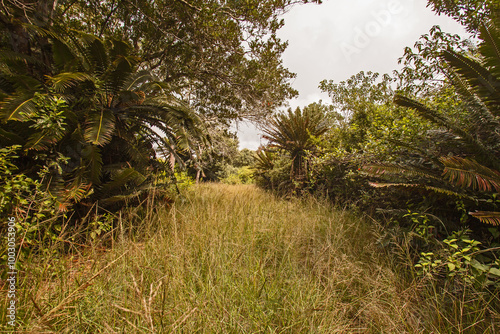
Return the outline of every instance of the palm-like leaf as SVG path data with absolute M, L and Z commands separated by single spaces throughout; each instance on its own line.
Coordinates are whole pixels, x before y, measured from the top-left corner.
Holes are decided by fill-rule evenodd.
M 98 146 L 94 145 L 88 145 L 82 150 L 81 154 L 87 164 L 85 170 L 89 170 L 90 174 L 89 179 L 93 184 L 98 185 L 101 183 L 101 175 L 103 163 L 102 158 L 101 152 Z
M 2 120 L 7 121 L 23 121 L 29 118 L 28 116 L 37 113 L 37 107 L 33 100 L 33 94 L 30 95 L 13 95 L 3 101 L 0 105 L 0 113 Z
M 158 166 L 154 162 L 156 151 L 164 151 L 181 161 L 178 151 L 190 152 L 194 143 L 202 140 L 201 122 L 189 107 L 171 95 L 167 85 L 158 81 L 150 72 L 136 70 L 138 59 L 130 55 L 131 47 L 126 43 L 115 40 L 103 40 L 91 35 L 72 30 L 51 30 L 29 26 L 30 34 L 50 40 L 52 44 L 53 60 L 52 67 L 43 73 L 43 82 L 30 77 L 25 70 L 17 68 L 13 65 L 30 58 L 11 55 L 0 55 L 0 118 L 2 122 L 0 130 L 0 143 L 19 144 L 24 146 L 28 162 L 41 152 L 58 152 L 69 158 L 69 164 L 62 166 L 63 174 L 53 176 L 48 185 L 50 192 L 57 197 L 62 210 L 86 196 L 88 201 L 97 200 L 102 204 L 107 196 L 112 196 L 112 202 L 138 192 L 147 191 L 145 176 Z M 36 117 L 61 114 L 64 124 L 57 132 L 50 128 L 50 122 L 44 123 L 45 127 L 35 127 Z M 57 97 L 54 101 L 64 101 L 65 107 L 60 109 L 52 104 L 40 108 L 36 105 L 47 101 L 33 101 L 37 91 Z
M 58 74 L 53 77 L 47 76 L 49 82 L 56 92 L 63 93 L 69 89 L 74 88 L 79 86 L 82 82 L 89 81 L 93 82 L 94 79 L 92 75 L 82 72 L 64 72 Z
M 377 188 L 398 187 L 416 189 L 420 189 L 437 193 L 458 198 L 463 198 L 474 199 L 467 195 L 453 191 L 448 189 L 420 184 L 410 183 L 382 183 L 370 182 L 369 184 L 373 187 Z
M 499 172 L 486 167 L 473 160 L 459 157 L 441 157 L 441 161 L 445 167 L 443 171 L 443 176 L 451 183 L 460 186 L 470 188 L 477 190 L 490 192 L 494 189 L 498 192 L 500 192 L 500 174 Z
M 106 194 L 110 194 L 117 191 L 121 187 L 129 183 L 133 183 L 138 185 L 145 181 L 146 177 L 133 168 L 125 168 L 127 169 L 120 170 L 116 172 L 111 181 L 101 186 L 99 190 L 102 193 Z
M 485 61 L 484 62 L 485 65 L 489 70 L 496 78 L 500 78 L 500 32 L 498 28 L 500 24 L 499 18 L 493 18 L 491 21 L 483 25 L 480 30 L 481 31 L 480 38 L 485 42 L 480 45 L 479 49 L 480 53 L 484 56 Z
M 256 152 L 255 157 L 255 162 L 253 168 L 255 170 L 259 172 L 263 172 L 268 171 L 273 169 L 274 165 L 274 154 L 271 152 L 267 150 L 260 150 Z
M 442 58 L 456 71 L 465 78 L 468 82 L 475 90 L 478 97 L 487 105 L 492 106 L 489 110 L 497 116 L 500 116 L 500 111 L 498 107 L 500 103 L 500 82 L 491 72 L 476 61 L 451 51 L 446 51 L 442 54 Z
M 314 137 L 318 137 L 325 133 L 328 129 L 324 118 L 324 114 L 314 109 L 305 109 L 302 111 L 298 108 L 293 112 L 290 108 L 286 114 L 279 114 L 272 118 L 264 129 L 264 138 L 270 141 L 269 146 L 282 149 L 290 153 L 292 160 L 292 176 L 298 177 L 302 172 L 306 151 L 313 150 L 315 146 L 312 140 Z
M 88 126 L 85 131 L 84 136 L 87 142 L 95 145 L 102 146 L 110 142 L 114 131 L 115 125 L 115 117 L 111 110 L 102 110 L 95 113 L 89 117 Z
M 480 141 L 470 133 L 461 127 L 456 125 L 450 120 L 436 111 L 431 109 L 419 102 L 401 95 L 397 93 L 394 98 L 394 103 L 401 106 L 413 109 L 419 113 L 419 115 L 432 122 L 447 129 L 458 136 L 470 147 L 472 152 L 474 152 L 485 161 L 491 161 L 496 166 L 500 166 L 500 162 L 496 155 Z
M 441 59 L 449 65 L 448 77 L 460 96 L 467 104 L 471 119 L 470 125 L 458 125 L 443 114 L 438 112 L 418 102 L 397 94 L 394 99 L 396 104 L 416 110 L 421 116 L 459 136 L 460 140 L 466 143 L 469 150 L 464 150 L 463 155 L 471 158 L 452 156 L 438 158 L 442 165 L 442 175 L 438 176 L 434 174 L 387 165 L 377 166 L 365 166 L 363 170 L 374 176 L 380 176 L 384 174 L 403 174 L 422 177 L 425 181 L 431 179 L 439 183 L 462 187 L 481 192 L 500 192 L 500 164 L 498 150 L 498 142 L 500 138 L 499 126 L 500 106 L 500 18 L 492 21 L 481 29 L 481 36 L 482 42 L 479 49 L 482 55 L 481 62 L 466 57 L 451 51 L 446 51 L 440 55 Z M 422 184 L 408 183 L 373 183 L 372 186 L 381 187 L 395 186 L 411 188 L 423 188 L 455 197 L 464 195 L 439 187 L 431 187 Z M 477 211 L 469 213 L 486 224 L 500 225 L 500 212 Z
M 481 222 L 493 225 L 500 225 L 500 212 L 499 212 L 477 211 L 475 212 L 469 212 L 470 215 L 480 220 Z
M 362 167 L 362 170 L 369 175 L 378 177 L 389 174 L 396 175 L 398 174 L 415 177 L 420 177 L 424 178 L 437 180 L 441 181 L 442 179 L 439 175 L 425 169 L 414 167 L 409 167 L 407 166 L 403 167 L 391 164 L 380 164 L 376 165 L 366 165 Z

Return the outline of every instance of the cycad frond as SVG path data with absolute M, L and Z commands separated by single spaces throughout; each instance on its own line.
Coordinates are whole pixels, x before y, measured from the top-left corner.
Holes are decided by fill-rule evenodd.
M 133 168 L 127 168 L 119 171 L 114 174 L 111 181 L 102 185 L 99 190 L 100 193 L 107 194 L 111 194 L 117 191 L 121 187 L 129 183 L 133 183 L 136 185 L 138 185 L 145 181 L 146 177 Z
M 442 58 L 456 71 L 466 79 L 480 99 L 488 106 L 498 106 L 500 103 L 500 81 L 487 69 L 477 62 L 473 60 L 452 51 L 446 51 L 442 54 Z M 497 116 L 500 116 L 500 111 L 496 108 L 489 108 L 490 111 Z
M 447 189 L 436 187 L 419 184 L 399 183 L 381 183 L 369 182 L 370 186 L 377 188 L 398 187 L 417 189 L 420 189 L 430 191 L 441 194 L 458 198 L 462 198 L 473 199 L 473 198 L 467 195 L 455 192 Z
M 272 170 L 274 166 L 274 154 L 271 152 L 267 150 L 260 150 L 256 152 L 255 157 L 255 162 L 253 168 L 253 169 L 258 171 L 260 172 L 265 171 Z
M 12 66 L 17 65 L 17 66 L 21 65 L 25 65 L 27 64 L 38 67 L 45 68 L 48 66 L 37 57 L 31 56 L 8 50 L 2 49 L 2 52 L 0 54 L 0 63 L 7 63 Z
M 500 212 L 499 212 L 477 211 L 475 212 L 469 212 L 470 215 L 480 220 L 481 222 L 497 226 L 500 225 Z
M 92 184 L 88 184 L 80 182 L 76 180 L 71 185 L 67 185 L 64 189 L 64 197 L 59 199 L 58 204 L 59 210 L 64 212 L 68 210 L 72 204 L 79 202 L 91 194 L 92 190 Z
M 437 180 L 442 181 L 442 178 L 438 175 L 435 174 L 430 171 L 415 167 L 403 167 L 391 164 L 380 164 L 376 165 L 367 165 L 362 167 L 362 170 L 368 174 L 374 176 L 381 176 L 385 174 L 389 174 L 393 175 L 398 174 L 403 174 L 407 176 L 414 176 L 434 179 Z
M 491 191 L 494 189 L 498 192 L 500 192 L 500 173 L 484 166 L 471 159 L 456 157 L 443 157 L 439 159 L 445 167 L 443 172 L 443 176 L 450 181 L 450 182 L 459 186 L 471 188 L 475 190 L 486 191 Z
M 27 141 L 24 147 L 27 150 L 33 150 L 37 151 L 49 149 L 50 145 L 57 143 L 63 136 L 65 132 L 64 129 L 59 128 L 57 129 L 52 129 L 36 132 L 29 136 Z
M 95 36 L 92 36 L 92 40 L 88 44 L 85 51 L 88 57 L 91 61 L 91 65 L 95 74 L 102 75 L 108 69 L 109 63 L 108 57 L 104 43 L 100 39 Z
M 423 104 L 419 102 L 412 99 L 406 97 L 400 94 L 395 94 L 393 101 L 397 105 L 413 109 L 418 112 L 420 116 L 438 125 L 439 125 L 449 129 L 450 125 L 447 119 L 441 115 L 436 111 L 429 108 Z
M 116 95 L 124 86 L 134 69 L 135 64 L 135 60 L 130 57 L 118 57 L 111 65 L 103 76 L 103 78 L 108 94 Z
M 89 143 L 100 146 L 103 146 L 111 140 L 115 126 L 115 117 L 111 110 L 104 109 L 94 113 L 89 117 L 88 124 L 84 134 L 85 140 Z
M 60 73 L 52 77 L 48 76 L 48 83 L 50 83 L 56 92 L 63 92 L 68 89 L 75 87 L 79 84 L 83 82 L 88 81 L 93 82 L 94 78 L 93 76 L 83 72 L 63 72 L 65 73 Z
M 37 106 L 33 99 L 33 95 L 14 95 L 4 100 L 0 105 L 0 116 L 4 121 L 8 121 L 12 120 L 17 121 L 25 121 L 31 115 L 36 114 L 37 110 Z
M 480 28 L 480 38 L 485 42 L 480 45 L 479 49 L 480 53 L 484 56 L 484 64 L 496 78 L 500 77 L 500 33 L 493 20 L 488 23 L 484 25 Z
M 98 185 L 101 183 L 101 173 L 103 164 L 101 151 L 98 146 L 94 145 L 87 145 L 82 151 L 82 156 L 87 165 L 90 170 L 90 179 L 93 184 Z
M 401 106 L 410 108 L 415 110 L 423 117 L 436 124 L 445 128 L 461 138 L 464 142 L 470 146 L 471 150 L 485 161 L 491 161 L 493 165 L 500 165 L 499 159 L 477 139 L 461 127 L 454 125 L 452 121 L 441 115 L 438 112 L 431 109 L 419 102 L 408 98 L 397 93 L 394 98 L 394 103 Z

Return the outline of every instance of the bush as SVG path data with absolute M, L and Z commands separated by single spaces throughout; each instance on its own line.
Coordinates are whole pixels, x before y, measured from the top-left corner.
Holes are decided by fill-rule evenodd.
M 221 178 L 221 182 L 227 184 L 250 184 L 254 182 L 253 176 L 253 172 L 249 166 L 244 166 L 239 168 L 228 165 L 225 170 L 225 177 Z
M 20 146 L 12 146 L 0 149 L 0 217 L 12 217 L 16 220 L 17 237 L 21 239 L 15 241 L 22 244 L 21 253 L 25 253 L 31 249 L 39 249 L 44 250 L 46 245 L 53 240 L 55 240 L 61 231 L 62 221 L 65 217 L 64 213 L 57 209 L 57 200 L 47 191 L 43 185 L 43 180 L 49 173 L 47 167 L 43 168 L 39 173 L 40 180 L 34 180 L 21 173 L 17 173 L 17 168 L 14 164 Z M 6 238 L 7 219 L 1 221 L 0 229 L 2 238 Z M 0 255 L 2 258 L 6 257 L 5 249 L 3 247 Z M 7 245 L 7 242 L 2 242 L 2 245 Z

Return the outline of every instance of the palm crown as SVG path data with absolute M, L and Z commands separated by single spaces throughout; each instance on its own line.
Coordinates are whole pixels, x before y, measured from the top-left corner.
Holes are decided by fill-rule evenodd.
M 102 40 L 94 36 L 73 31 L 55 32 L 34 28 L 34 34 L 46 36 L 52 40 L 53 67 L 45 70 L 41 80 L 29 75 L 29 68 L 23 72 L 11 68 L 17 63 L 5 60 L 1 77 L 2 89 L 0 139 L 2 145 L 22 144 L 27 169 L 33 169 L 42 152 L 53 159 L 56 152 L 67 158 L 67 164 L 61 164 L 62 171 L 54 172 L 48 188 L 60 199 L 60 206 L 63 210 L 71 201 L 81 199 L 85 190 L 88 195 L 110 202 L 124 198 L 123 193 L 137 193 L 138 186 L 145 186 L 150 170 L 161 166 L 155 158 L 159 151 L 179 159 L 176 152 L 189 150 L 191 138 L 201 138 L 198 118 L 186 105 L 172 95 L 166 85 L 160 82 L 150 72 L 137 70 L 138 59 L 129 54 L 130 48 L 126 43 L 116 40 Z M 28 78 L 29 84 L 23 84 L 24 78 Z

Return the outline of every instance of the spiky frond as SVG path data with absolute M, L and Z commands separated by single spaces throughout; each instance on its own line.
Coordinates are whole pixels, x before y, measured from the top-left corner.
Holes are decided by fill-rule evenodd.
M 392 164 L 380 164 L 376 165 L 366 165 L 361 168 L 366 173 L 373 176 L 379 177 L 379 176 L 391 174 L 392 175 L 396 175 L 398 174 L 408 176 L 428 178 L 437 180 L 441 181 L 442 179 L 439 175 L 434 173 L 431 171 L 420 168 L 414 167 L 405 167 L 399 166 Z
M 87 165 L 88 169 L 90 173 L 90 180 L 93 184 L 98 185 L 101 183 L 101 176 L 102 168 L 103 164 L 101 151 L 98 146 L 94 145 L 87 145 L 82 151 L 82 156 Z
M 255 162 L 253 168 L 255 170 L 260 172 L 265 171 L 272 170 L 274 166 L 274 154 L 271 152 L 267 150 L 258 150 L 255 155 Z
M 487 69 L 478 62 L 456 53 L 452 51 L 446 51 L 442 54 L 442 58 L 456 71 L 465 78 L 474 89 L 478 97 L 488 106 L 493 106 L 488 109 L 497 116 L 500 116 L 500 112 L 497 108 L 500 104 L 500 81 Z
M 443 176 L 453 184 L 460 186 L 482 191 L 491 191 L 494 189 L 498 192 L 500 192 L 500 173 L 497 171 L 486 167 L 476 162 L 475 160 L 457 157 L 443 157 L 439 159 L 445 167 L 443 171 Z
M 90 195 L 92 192 L 92 184 L 84 183 L 78 180 L 69 185 L 65 186 L 61 196 L 58 196 L 58 207 L 59 211 L 63 211 L 63 212 L 67 211 L 73 204 L 79 202 Z
M 303 176 L 304 160 L 307 151 L 313 150 L 315 146 L 312 139 L 323 135 L 328 129 L 323 113 L 318 110 L 304 108 L 304 112 L 298 107 L 294 112 L 290 108 L 286 114 L 279 114 L 272 118 L 264 129 L 264 134 L 262 137 L 270 141 L 269 146 L 282 149 L 290 153 L 292 161 L 291 177 L 299 178 Z
M 118 171 L 114 174 L 111 181 L 105 184 L 100 187 L 99 192 L 106 194 L 111 194 L 117 191 L 121 187 L 129 183 L 133 183 L 138 185 L 145 181 L 146 177 L 133 168 L 127 168 Z
M 495 165 L 500 166 L 500 161 L 492 151 L 485 147 L 485 145 L 463 128 L 456 125 L 450 120 L 436 111 L 429 108 L 423 104 L 399 94 L 396 94 L 393 101 L 398 105 L 412 109 L 416 111 L 423 117 L 434 123 L 447 129 L 461 138 L 471 149 L 474 152 L 485 161 L 490 161 Z
M 80 72 L 63 72 L 65 73 L 60 73 L 52 77 L 47 76 L 49 84 L 53 87 L 55 91 L 61 93 L 66 91 L 67 89 L 76 87 L 83 82 L 87 81 L 94 82 L 94 77 L 88 73 Z
M 499 212 L 477 211 L 475 212 L 469 212 L 470 215 L 480 220 L 481 222 L 497 226 L 500 225 L 500 212 Z
M 473 198 L 465 194 L 458 193 L 448 189 L 425 185 L 421 184 L 405 183 L 383 183 L 369 182 L 370 186 L 377 188 L 398 187 L 407 188 L 418 189 L 435 192 L 436 193 L 454 197 L 458 198 L 462 198 L 473 199 Z
M 29 136 L 25 145 L 25 150 L 33 150 L 37 151 L 49 149 L 50 145 L 52 145 L 56 143 L 62 138 L 65 133 L 64 129 L 58 128 L 60 129 L 47 129 L 42 131 L 38 131 Z
M 31 94 L 29 95 L 13 95 L 3 101 L 0 105 L 0 115 L 2 120 L 7 121 L 13 120 L 16 121 L 23 121 L 27 119 L 29 115 L 34 115 L 37 111 L 37 107 L 33 99 L 33 95 Z
M 294 112 L 290 108 L 286 114 L 278 114 L 269 122 L 268 126 L 264 129 L 264 133 L 263 137 L 271 142 L 271 145 L 284 149 L 291 152 L 302 150 L 306 150 L 312 147 L 311 136 L 318 137 L 325 133 L 328 129 L 323 114 L 319 113 L 304 111 L 303 113 L 298 107 Z
M 484 64 L 495 77 L 500 78 L 500 30 L 495 23 L 495 19 L 489 22 L 485 23 L 480 29 L 480 37 L 484 42 L 479 47 L 479 52 L 483 55 L 484 59 Z M 498 19 L 496 19 L 497 23 L 498 25 Z
M 88 124 L 84 134 L 85 140 L 89 143 L 100 146 L 102 146 L 110 142 L 112 137 L 115 126 L 115 117 L 112 111 L 105 109 L 94 113 L 89 117 Z

